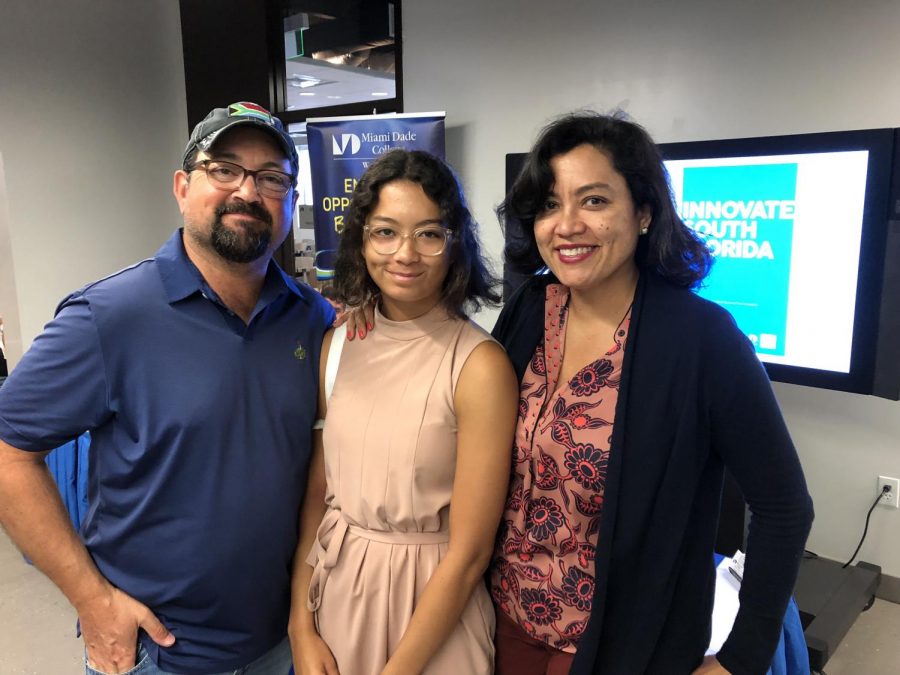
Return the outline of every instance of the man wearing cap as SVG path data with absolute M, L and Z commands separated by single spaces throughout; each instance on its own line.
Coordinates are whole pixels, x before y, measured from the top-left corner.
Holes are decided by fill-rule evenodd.
M 193 131 L 173 188 L 185 223 L 154 256 L 69 295 L 0 390 L 0 521 L 15 542 L 60 588 L 77 610 L 85 644 L 87 673 L 206 674 L 238 671 L 247 675 L 285 674 L 291 663 L 287 632 L 291 562 L 297 540 L 298 513 L 305 486 L 315 408 L 320 343 L 335 314 L 317 292 L 295 285 L 270 258 L 290 229 L 298 167 L 296 148 L 278 120 L 256 104 L 240 103 L 212 111 Z M 72 528 L 42 458 L 48 450 L 86 431 L 92 431 L 88 513 L 79 536 Z

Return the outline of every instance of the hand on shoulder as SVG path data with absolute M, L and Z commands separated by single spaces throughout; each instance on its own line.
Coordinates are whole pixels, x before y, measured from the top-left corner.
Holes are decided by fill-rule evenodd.
M 375 298 L 360 307 L 346 307 L 343 312 L 337 314 L 333 325 L 336 330 L 344 325 L 347 332 L 347 340 L 353 340 L 357 335 L 360 339 L 364 339 L 368 332 L 374 330 L 374 316 Z

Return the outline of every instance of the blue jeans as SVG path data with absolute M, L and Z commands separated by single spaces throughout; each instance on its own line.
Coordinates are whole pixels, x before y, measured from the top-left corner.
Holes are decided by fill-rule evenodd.
M 285 638 L 280 644 L 248 665 L 238 669 L 209 675 L 287 675 L 291 668 L 292 662 L 289 640 Z M 96 670 L 85 663 L 85 675 L 179 675 L 159 669 L 152 660 L 144 647 L 140 644 L 136 658 L 136 665 L 131 669 L 119 674 L 111 674 Z

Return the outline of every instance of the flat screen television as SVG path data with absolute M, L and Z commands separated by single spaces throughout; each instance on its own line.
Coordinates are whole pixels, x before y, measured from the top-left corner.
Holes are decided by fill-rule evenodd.
M 868 130 L 660 144 L 681 218 L 707 243 L 716 261 L 699 294 L 727 308 L 755 347 L 772 380 L 900 400 L 900 140 L 896 129 Z M 507 156 L 507 182 L 517 175 L 525 155 Z

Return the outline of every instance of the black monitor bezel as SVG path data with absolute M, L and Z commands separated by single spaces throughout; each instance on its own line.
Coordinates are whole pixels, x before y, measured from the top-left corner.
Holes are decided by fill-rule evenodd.
M 893 163 L 894 130 L 888 128 L 732 139 L 669 143 L 659 144 L 664 160 L 699 159 L 769 156 L 865 150 L 869 152 L 861 235 L 856 297 L 849 373 L 844 373 L 762 361 L 770 378 L 775 381 L 871 395 L 873 389 L 884 264 L 884 254 L 888 222 Z

